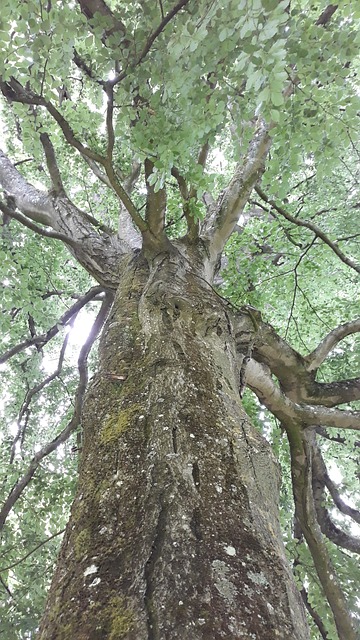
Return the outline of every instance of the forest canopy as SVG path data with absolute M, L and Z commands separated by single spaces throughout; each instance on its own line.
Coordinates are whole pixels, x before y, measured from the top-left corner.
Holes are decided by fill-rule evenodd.
M 119 277 L 110 260 L 120 251 L 141 249 L 142 235 L 156 232 L 159 219 L 147 215 L 149 202 L 164 213 L 162 232 L 171 241 L 199 237 L 209 213 L 227 203 L 241 178 L 243 192 L 233 197 L 235 215 L 214 241 L 215 291 L 235 310 L 246 307 L 252 324 L 266 338 L 269 325 L 289 347 L 283 372 L 279 361 L 267 378 L 274 404 L 266 400 L 267 387 L 258 392 L 253 379 L 261 377 L 256 362 L 242 391 L 244 407 L 255 425 L 271 445 L 281 467 L 281 522 L 286 550 L 309 617 L 312 638 L 338 639 L 334 619 L 302 530 L 295 523 L 289 444 L 276 402 L 298 354 L 304 359 L 298 384 L 303 384 L 314 412 L 312 500 L 330 568 L 338 580 L 353 621 L 359 622 L 359 567 L 356 556 L 360 550 L 359 441 L 360 358 L 359 341 L 360 204 L 359 93 L 359 5 L 352 1 L 334 5 L 318 0 L 157 1 L 76 0 L 2 0 L 0 22 L 1 143 L 0 148 L 0 279 L 1 283 L 0 350 L 1 403 L 0 408 L 0 528 L 0 637 L 10 640 L 35 637 L 59 546 L 74 495 L 81 447 L 81 405 L 87 380 L 96 369 L 96 348 L 92 348 L 102 328 Z M 316 406 L 312 393 L 315 375 L 323 394 Z M 269 352 L 273 358 L 277 343 L 271 333 Z M 244 170 L 255 162 L 256 178 Z M 61 205 L 61 225 L 52 223 Z

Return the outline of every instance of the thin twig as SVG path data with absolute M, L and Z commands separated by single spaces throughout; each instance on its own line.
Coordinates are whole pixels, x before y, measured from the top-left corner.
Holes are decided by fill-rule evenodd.
M 309 229 L 326 244 L 331 248 L 334 253 L 338 256 L 341 261 L 351 268 L 360 273 L 360 266 L 355 263 L 343 253 L 335 243 L 329 239 L 325 233 L 316 225 L 314 223 L 301 220 L 291 215 L 284 209 L 268 198 L 264 191 L 259 187 L 255 185 L 255 190 L 261 198 L 278 212 L 282 216 L 294 224 L 298 226 L 304 227 Z
M 56 537 L 63 534 L 65 532 L 65 528 L 62 529 L 41 542 L 37 545 L 30 551 L 19 559 L 11 564 L 7 566 L 3 567 L 0 568 L 0 573 L 5 572 L 11 569 L 12 569 L 20 564 L 40 548 Z

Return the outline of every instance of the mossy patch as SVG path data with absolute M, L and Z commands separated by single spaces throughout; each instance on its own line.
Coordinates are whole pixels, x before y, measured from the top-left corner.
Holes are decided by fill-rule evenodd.
M 100 434 L 100 443 L 104 445 L 110 444 L 118 440 L 125 431 L 129 428 L 134 417 L 138 409 L 137 405 L 132 405 L 123 409 L 116 415 L 109 417 L 102 428 Z
M 123 597 L 118 596 L 111 598 L 108 609 L 110 616 L 111 622 L 109 640 L 121 640 L 129 632 L 133 625 L 133 613 L 126 607 Z
M 84 528 L 78 534 L 74 543 L 75 555 L 78 560 L 84 557 L 84 553 L 85 555 L 88 548 L 89 550 L 91 536 L 88 529 Z

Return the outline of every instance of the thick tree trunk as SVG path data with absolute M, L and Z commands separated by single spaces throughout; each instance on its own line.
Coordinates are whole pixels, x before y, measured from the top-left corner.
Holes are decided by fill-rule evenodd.
M 231 320 L 224 304 L 202 278 L 187 270 L 177 255 L 160 257 L 156 266 L 150 270 L 141 256 L 123 259 L 121 284 L 100 345 L 100 366 L 87 395 L 83 419 L 84 438 L 78 489 L 39 634 L 40 640 L 204 640 L 254 638 L 259 640 L 290 639 L 302 640 L 309 637 L 302 604 L 285 557 L 278 520 L 279 472 L 268 443 L 251 425 L 241 405 L 238 390 L 238 369 Z

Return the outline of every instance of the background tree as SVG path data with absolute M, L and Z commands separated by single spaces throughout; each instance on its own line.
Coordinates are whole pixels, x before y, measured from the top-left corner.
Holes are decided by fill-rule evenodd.
M 358 457 L 360 378 L 353 378 L 359 364 L 358 335 L 358 175 L 357 8 L 354 3 L 251 1 L 110 2 L 78 0 L 74 3 L 3 0 L 0 21 L 0 63 L 3 139 L 0 155 L 1 211 L 2 472 L 0 589 L 2 596 L 1 635 L 8 640 L 35 637 L 57 549 L 74 499 L 78 463 L 81 476 L 39 635 L 44 638 L 173 638 L 309 638 L 302 607 L 285 560 L 278 523 L 278 462 L 281 467 L 280 521 L 288 555 L 306 609 L 312 638 L 357 638 L 359 569 L 354 558 L 359 549 Z M 98 359 L 91 349 L 105 322 Z

